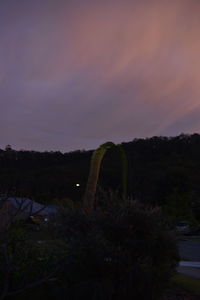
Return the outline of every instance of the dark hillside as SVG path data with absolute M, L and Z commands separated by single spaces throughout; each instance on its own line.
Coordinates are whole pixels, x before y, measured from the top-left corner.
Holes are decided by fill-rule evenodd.
M 168 199 L 180 197 L 187 198 L 196 214 L 199 218 L 200 186 L 200 134 L 186 135 L 183 134 L 176 137 L 155 137 L 144 139 L 135 139 L 130 142 L 121 144 L 127 155 L 129 163 L 129 194 L 141 201 L 155 204 L 166 204 Z M 6 150 L 0 150 L 0 194 L 11 194 L 32 197 L 41 202 L 51 202 L 57 199 L 70 198 L 74 200 L 78 200 L 82 197 L 87 179 L 92 151 L 76 151 L 68 153 L 52 152 L 17 151 L 7 146 Z M 120 191 L 121 177 L 121 169 L 119 157 L 114 151 L 110 150 L 105 157 L 102 166 L 99 183 L 105 188 L 111 188 Z M 80 183 L 80 187 L 76 187 L 76 183 Z

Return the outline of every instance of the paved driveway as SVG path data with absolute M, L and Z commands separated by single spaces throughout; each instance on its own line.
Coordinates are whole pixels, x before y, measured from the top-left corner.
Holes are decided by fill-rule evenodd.
M 182 274 L 190 276 L 194 278 L 200 279 L 200 268 L 188 267 L 183 266 L 179 266 L 177 269 L 178 272 Z
M 187 260 L 196 261 L 200 261 L 200 241 L 191 241 L 187 240 L 189 241 L 181 241 L 178 243 L 179 251 L 181 258 L 181 260 Z
M 181 257 L 181 261 L 177 271 L 183 274 L 196 278 L 200 279 L 200 241 L 180 241 L 178 244 L 179 252 Z M 185 262 L 182 261 L 184 260 L 189 260 Z M 193 262 L 197 262 L 198 263 L 193 263 Z M 196 265 L 196 267 L 193 266 Z

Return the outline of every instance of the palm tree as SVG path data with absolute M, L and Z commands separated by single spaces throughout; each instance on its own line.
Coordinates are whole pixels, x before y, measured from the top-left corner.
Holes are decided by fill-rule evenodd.
M 107 151 L 111 148 L 114 148 L 119 154 L 121 158 L 122 166 L 122 178 L 123 196 L 126 197 L 127 195 L 127 178 L 128 164 L 126 155 L 124 151 L 119 145 L 115 145 L 114 143 L 110 142 L 106 142 L 98 147 L 94 152 L 91 159 L 90 169 L 89 173 L 88 180 L 84 196 L 83 203 L 85 210 L 89 211 L 93 210 L 97 185 L 102 160 Z

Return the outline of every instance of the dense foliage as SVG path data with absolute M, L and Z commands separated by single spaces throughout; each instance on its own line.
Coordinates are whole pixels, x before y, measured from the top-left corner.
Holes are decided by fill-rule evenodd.
M 196 218 L 200 220 L 200 134 L 194 134 L 192 135 L 182 135 L 175 137 L 154 137 L 146 139 L 136 139 L 131 142 L 121 144 L 128 158 L 129 166 L 129 178 L 128 193 L 135 199 L 148 203 L 166 206 L 175 195 L 180 198 L 182 202 L 186 201 L 189 208 Z M 76 151 L 68 153 L 54 152 L 16 151 L 8 147 L 4 150 L 0 150 L 0 194 L 8 194 L 21 195 L 31 197 L 40 202 L 53 202 L 69 198 L 75 201 L 79 201 L 82 197 L 85 189 L 89 171 L 90 162 L 92 151 Z M 109 150 L 105 157 L 101 168 L 100 181 L 100 185 L 106 188 L 118 189 L 120 193 L 121 185 L 121 166 L 118 154 L 111 150 Z M 189 215 L 179 215 L 178 219 L 191 219 L 191 213 L 189 210 Z M 80 186 L 76 187 L 77 182 Z M 172 212 L 176 215 L 178 212 Z
M 25 291 L 32 288 L 37 288 L 42 284 L 47 282 L 53 278 L 61 269 L 62 263 L 66 255 L 65 249 L 62 241 L 56 241 L 53 239 L 49 239 L 50 235 L 46 228 L 42 233 L 42 240 L 38 240 L 40 232 L 39 233 L 34 230 L 27 229 L 24 223 L 25 222 L 17 221 L 6 230 L 1 232 L 0 239 L 0 299 L 14 299 L 16 295 L 20 295 Z
M 27 230 L 22 226 L 16 225 L 11 227 L 8 235 L 0 243 L 0 299 L 61 299 L 77 300 L 81 299 L 94 300 L 119 300 L 123 299 L 154 300 L 159 299 L 164 292 L 170 278 L 174 274 L 178 260 L 178 254 L 174 239 L 167 231 L 157 210 L 153 210 L 148 207 L 132 202 L 127 203 L 120 207 L 111 208 L 106 211 L 96 210 L 88 214 L 83 209 L 62 209 L 53 223 L 49 224 L 49 228 L 36 234 L 31 230 Z M 38 243 L 38 236 L 42 239 Z
M 115 209 L 111 209 L 105 213 L 101 211 L 95 211 L 89 214 L 81 210 L 68 210 L 63 212 L 58 221 L 56 236 L 65 241 L 66 248 L 68 253 L 66 260 L 63 264 L 63 271 L 60 275 L 60 280 L 63 284 L 64 288 L 60 289 L 59 299 L 83 299 L 97 299 L 101 300 L 108 299 L 112 300 L 131 299 L 145 299 L 154 300 L 159 298 L 175 270 L 178 260 L 178 256 L 175 242 L 163 227 L 161 218 L 157 213 L 144 207 L 133 204 L 134 205 L 126 205 L 122 208 Z

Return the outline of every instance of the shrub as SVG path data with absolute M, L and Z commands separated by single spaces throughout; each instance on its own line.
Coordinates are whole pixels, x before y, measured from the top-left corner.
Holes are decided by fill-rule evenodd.
M 1 296 L 2 300 L 6 294 L 15 297 L 19 291 L 26 291 L 28 287 L 39 287 L 19 295 L 19 299 L 63 299 L 76 300 L 84 298 L 88 300 L 119 300 L 123 299 L 154 300 L 158 299 L 175 270 L 178 261 L 178 257 L 175 242 L 165 229 L 163 221 L 157 209 L 143 206 L 126 200 L 123 205 L 108 209 L 104 211 L 98 210 L 88 213 L 79 208 L 73 209 L 62 209 L 58 218 L 49 229 L 56 237 L 43 243 L 39 244 L 29 236 L 29 232 L 24 232 L 23 228 L 15 226 L 9 229 L 9 240 L 1 240 L 0 263 L 0 277 L 5 278 L 7 267 L 9 262 L 9 289 Z M 3 284 L 1 288 L 8 288 Z M 52 278 L 57 281 L 48 281 Z
M 61 280 L 66 283 L 64 292 L 71 299 L 79 299 L 83 298 L 92 299 L 113 299 L 117 300 L 126 299 L 153 299 L 157 299 L 161 294 L 165 286 L 174 272 L 176 268 L 178 260 L 178 254 L 175 242 L 171 236 L 165 230 L 162 225 L 161 219 L 154 210 L 147 210 L 145 207 L 137 205 L 124 205 L 124 207 L 116 209 L 110 210 L 104 213 L 97 211 L 88 214 L 80 210 L 64 212 L 60 220 L 60 224 L 57 228 L 58 236 L 66 241 L 68 255 L 60 275 Z
M 61 260 L 66 255 L 63 251 L 63 246 L 58 243 L 53 243 L 53 241 L 38 241 L 31 236 L 31 232 L 23 228 L 22 224 L 16 223 L 11 225 L 9 229 L 2 233 L 0 241 L 0 299 L 15 298 L 17 294 L 21 295 L 25 291 L 31 288 L 39 286 L 55 277 L 61 264 Z

